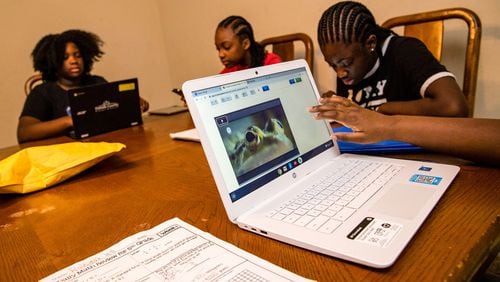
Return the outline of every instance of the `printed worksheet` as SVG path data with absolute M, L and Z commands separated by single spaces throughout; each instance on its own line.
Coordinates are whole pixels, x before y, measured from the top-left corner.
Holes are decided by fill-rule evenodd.
M 173 218 L 149 230 L 138 233 L 127 238 L 107 249 L 95 255 L 76 263 L 45 278 L 40 281 L 251 281 L 310 281 L 257 257 L 194 227 L 177 218 Z

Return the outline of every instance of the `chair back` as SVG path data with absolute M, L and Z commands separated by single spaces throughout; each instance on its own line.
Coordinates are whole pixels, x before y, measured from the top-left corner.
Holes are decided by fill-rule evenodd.
M 455 19 L 459 19 L 464 21 L 468 25 L 468 30 L 464 68 L 464 73 L 462 91 L 464 93 L 469 109 L 469 116 L 473 115 L 478 66 L 480 49 L 481 31 L 481 23 L 479 18 L 473 11 L 463 8 L 452 8 L 409 15 L 392 18 L 384 22 L 381 26 L 390 29 L 400 27 L 404 27 L 404 36 L 418 38 L 424 43 L 437 60 L 441 61 L 443 45 L 444 25 L 444 20 Z
M 26 96 L 28 96 L 33 88 L 38 84 L 42 82 L 42 75 L 40 74 L 34 74 L 27 79 L 24 85 L 24 91 Z
M 308 64 L 312 73 L 313 69 L 313 64 L 314 54 L 313 41 L 307 34 L 303 33 L 294 33 L 285 35 L 268 38 L 261 41 L 260 44 L 265 47 L 268 46 L 272 46 L 272 52 L 280 56 L 283 61 L 288 61 L 293 60 L 299 58 L 295 52 L 295 48 L 294 43 L 299 42 L 303 43 L 304 47 L 304 59 Z

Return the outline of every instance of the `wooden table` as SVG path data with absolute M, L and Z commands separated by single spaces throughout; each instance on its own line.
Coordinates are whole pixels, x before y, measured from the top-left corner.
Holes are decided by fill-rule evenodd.
M 376 270 L 295 247 L 247 232 L 230 223 L 226 215 L 201 147 L 199 143 L 170 140 L 168 133 L 193 127 L 189 113 L 169 117 L 157 116 L 146 117 L 144 125 L 92 137 L 88 141 L 122 142 L 127 148 L 84 172 L 54 187 L 26 195 L 0 195 L 0 281 L 34 281 L 94 254 L 137 232 L 150 228 L 173 217 L 177 217 L 228 242 L 300 275 L 321 281 L 371 281 L 392 280 L 405 281 L 419 279 L 426 281 L 469 279 L 497 243 L 500 232 L 500 169 L 483 167 L 454 158 L 431 153 L 407 154 L 398 157 L 431 160 L 461 165 L 461 170 L 450 188 L 394 265 L 386 270 Z M 73 141 L 65 136 L 52 139 L 30 143 L 22 147 Z M 15 146 L 0 150 L 1 159 L 22 148 Z

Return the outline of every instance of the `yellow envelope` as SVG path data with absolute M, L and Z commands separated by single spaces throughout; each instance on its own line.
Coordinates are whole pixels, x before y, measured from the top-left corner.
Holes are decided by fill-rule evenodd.
M 44 146 L 39 146 L 26 148 L 0 161 L 0 193 L 19 193 L 23 194 L 47 188 L 65 180 L 96 164 L 126 147 L 124 144 L 118 143 L 96 142 L 71 142 L 67 143 Z

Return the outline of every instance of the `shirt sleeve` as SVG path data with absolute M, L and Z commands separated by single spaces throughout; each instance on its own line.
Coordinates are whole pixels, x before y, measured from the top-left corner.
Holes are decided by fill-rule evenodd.
M 22 116 L 30 116 L 38 119 L 44 121 L 49 119 L 48 114 L 50 112 L 51 106 L 48 100 L 44 98 L 43 94 L 44 88 L 41 84 L 40 86 L 35 87 L 26 98 L 21 115 Z
M 403 75 L 409 80 L 409 85 L 413 85 L 415 92 L 424 96 L 427 86 L 431 84 L 433 79 L 445 76 L 453 76 L 432 54 L 420 40 L 413 38 L 407 38 L 401 42 L 397 49 L 402 51 L 396 53 L 395 62 L 398 62 L 398 65 L 402 67 Z

